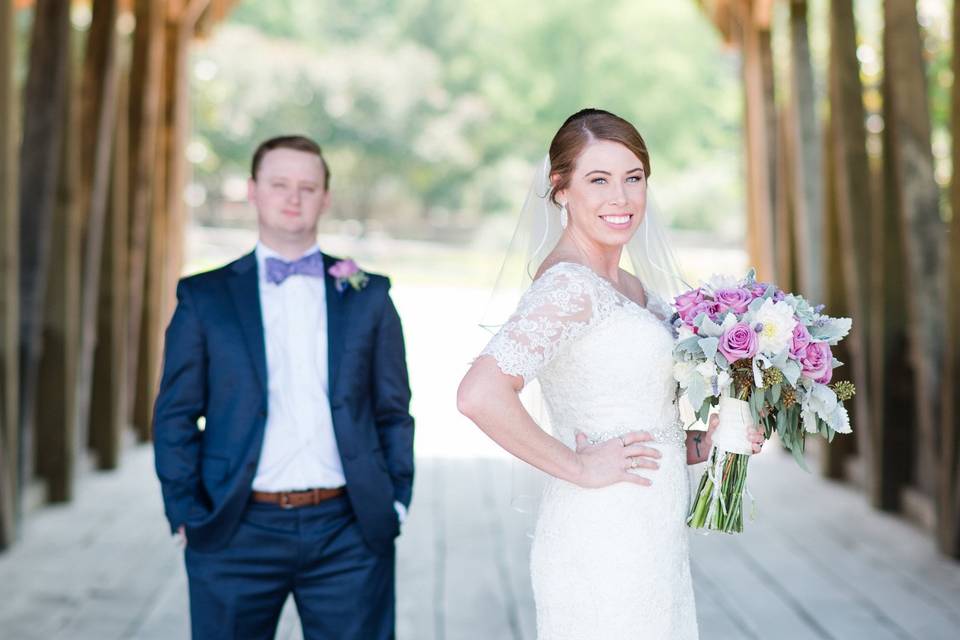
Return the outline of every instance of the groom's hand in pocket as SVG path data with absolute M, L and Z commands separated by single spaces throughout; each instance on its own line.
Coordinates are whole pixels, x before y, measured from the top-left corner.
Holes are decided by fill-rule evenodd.
M 654 470 L 659 468 L 658 460 L 661 456 L 660 452 L 647 444 L 654 438 L 646 431 L 634 431 L 597 444 L 590 444 L 586 435 L 580 432 L 576 433 L 577 455 L 580 466 L 580 474 L 575 484 L 585 488 L 600 488 L 620 482 L 629 482 L 645 486 L 650 486 L 653 482 L 649 478 L 636 474 L 637 469 Z
M 181 525 L 173 535 L 173 541 L 178 547 L 182 549 L 187 546 L 187 539 L 185 531 L 185 526 Z

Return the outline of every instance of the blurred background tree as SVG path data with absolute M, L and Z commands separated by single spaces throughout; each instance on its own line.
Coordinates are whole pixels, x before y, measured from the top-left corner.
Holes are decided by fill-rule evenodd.
M 467 241 L 481 223 L 502 214 L 515 214 L 535 166 L 564 117 L 587 105 L 610 109 L 636 124 L 651 148 L 654 192 L 674 228 L 719 232 L 732 239 L 742 235 L 741 98 L 737 60 L 723 49 L 719 38 L 695 3 L 624 0 L 598 6 L 583 0 L 563 0 L 546 4 L 495 0 L 467 4 L 452 0 L 362 0 L 346 4 L 325 0 L 278 0 L 241 3 L 212 39 L 196 49 L 192 61 L 194 134 L 187 153 L 194 166 L 194 182 L 187 195 L 199 223 L 251 223 L 244 199 L 250 154 L 258 141 L 280 133 L 303 132 L 320 140 L 331 161 L 335 202 L 329 224 L 352 235 L 386 230 L 391 236 Z

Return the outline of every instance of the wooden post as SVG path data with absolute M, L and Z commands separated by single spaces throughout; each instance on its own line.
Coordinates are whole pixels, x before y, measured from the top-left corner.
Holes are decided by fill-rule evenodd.
M 164 325 L 174 311 L 176 285 L 181 275 L 183 266 L 185 234 L 187 222 L 184 194 L 188 179 L 188 167 L 185 157 L 189 128 L 189 70 L 187 66 L 190 43 L 199 22 L 210 6 L 211 0 L 188 0 L 177 23 L 175 64 L 171 81 L 175 87 L 167 116 L 171 138 L 169 142 L 170 170 L 168 177 L 168 211 L 170 218 L 168 233 L 169 250 L 166 262 L 167 270 L 165 275 L 163 309 Z
M 20 407 L 19 470 L 21 485 L 32 475 L 34 450 L 33 436 L 41 355 L 44 311 L 51 250 L 51 239 L 61 165 L 62 143 L 65 127 L 70 41 L 69 3 L 63 0 L 36 0 L 28 72 L 24 94 L 24 119 L 20 159 L 20 249 L 21 255 L 20 288 Z
M 137 0 L 133 58 L 131 67 L 130 120 L 130 221 L 128 347 L 127 377 L 130 382 L 127 401 L 128 411 L 133 412 L 140 379 L 142 333 L 141 327 L 146 316 L 146 268 L 148 249 L 148 230 L 156 200 L 163 195 L 155 187 L 162 184 L 163 164 L 157 162 L 163 157 L 158 151 L 165 40 L 164 33 L 166 13 L 164 0 Z M 143 406 L 137 414 L 128 413 L 127 421 L 133 423 L 141 441 L 149 438 L 149 419 L 143 419 Z
M 919 446 L 916 478 L 919 489 L 933 500 L 935 496 L 940 444 L 941 390 L 945 325 L 943 307 L 946 292 L 944 250 L 945 227 L 939 213 L 939 189 L 934 178 L 930 114 L 922 46 L 915 4 L 912 0 L 884 0 L 885 35 L 885 75 L 890 81 L 894 175 L 899 189 L 899 206 L 906 256 L 908 325 L 911 357 L 916 373 L 914 391 L 916 399 Z
M 824 140 L 825 148 L 822 154 L 824 161 L 822 168 L 824 189 L 823 222 L 821 241 L 823 246 L 822 254 L 825 261 L 824 296 L 823 300 L 832 315 L 843 316 L 849 313 L 849 288 L 842 275 L 843 246 L 840 228 L 837 190 L 839 185 L 836 174 L 836 156 L 831 151 L 831 136 Z M 844 462 L 852 447 L 853 441 L 848 437 L 840 436 L 824 448 L 824 453 L 821 459 L 821 472 L 827 477 L 835 479 L 844 479 L 846 474 Z M 835 356 L 842 361 L 849 361 L 849 350 L 845 340 L 835 350 Z
M 77 435 L 81 451 L 90 441 L 90 401 L 97 336 L 101 273 L 108 204 L 110 193 L 116 112 L 118 74 L 117 61 L 118 39 L 116 25 L 119 9 L 118 0 L 96 0 L 93 5 L 93 17 L 88 37 L 83 77 L 82 150 L 84 154 L 82 175 L 85 236 L 82 279 L 82 302 L 79 320 L 80 345 L 76 378 L 76 412 Z
M 790 110 L 789 131 L 793 199 L 794 213 L 793 228 L 798 258 L 796 263 L 799 291 L 815 304 L 824 298 L 823 247 L 823 202 L 821 169 L 822 165 L 821 152 L 822 145 L 817 113 L 813 73 L 808 40 L 807 5 L 806 0 L 793 0 L 790 4 Z
M 954 329 L 946 332 L 945 368 L 943 391 L 943 443 L 941 449 L 941 472 L 939 480 L 939 511 L 943 516 L 938 523 L 937 536 L 939 547 L 943 552 L 960 559 L 960 453 L 957 448 L 960 444 L 960 342 Z M 960 168 L 960 82 L 954 82 L 951 91 L 951 129 L 953 133 L 952 156 L 954 171 L 950 187 L 950 198 L 953 215 L 950 222 L 948 255 L 947 320 L 946 327 L 960 327 Z M 955 77 L 960 73 L 960 3 L 954 1 L 953 22 L 953 55 L 952 64 Z
M 160 370 L 162 350 L 162 334 L 172 313 L 176 280 L 180 271 L 184 225 L 183 191 L 185 180 L 184 153 L 188 107 L 188 82 L 186 62 L 189 44 L 196 22 L 209 0 L 182 1 L 169 3 L 166 30 L 166 63 L 165 67 L 161 135 L 158 146 L 159 153 L 157 179 L 154 195 L 153 217 L 150 223 L 150 244 L 147 263 L 146 314 L 142 328 L 141 351 L 134 419 L 138 425 L 149 425 Z
M 776 239 L 776 248 L 775 252 L 776 262 L 777 284 L 786 291 L 796 291 L 798 272 L 798 264 L 804 260 L 804 256 L 795 242 L 794 219 L 797 214 L 793 167 L 795 142 L 791 135 L 790 122 L 796 117 L 791 112 L 792 104 L 780 109 L 777 128 L 778 139 L 777 146 L 781 152 L 777 154 L 777 168 L 776 181 L 780 187 L 776 194 L 776 205 L 774 210 Z
M 835 186 L 836 209 L 841 257 L 835 267 L 839 270 L 831 277 L 842 277 L 846 284 L 847 313 L 854 319 L 854 328 L 845 343 L 848 367 L 842 373 L 841 377 L 853 378 L 858 390 L 852 405 L 854 435 L 869 471 L 869 491 L 876 504 L 884 502 L 879 480 L 885 472 L 876 453 L 880 440 L 877 436 L 883 424 L 870 421 L 870 399 L 868 343 L 870 317 L 867 294 L 869 285 L 867 259 L 872 229 L 882 217 L 872 215 L 869 168 L 866 152 L 865 111 L 863 106 L 859 64 L 856 55 L 857 40 L 853 9 L 850 3 L 839 2 L 830 4 L 830 42 L 828 95 L 830 100 L 830 148 Z M 840 453 L 841 448 L 831 447 L 829 455 Z
M 754 4 L 748 0 L 740 0 L 740 19 L 745 95 L 745 130 L 747 145 L 746 161 L 747 173 L 748 249 L 752 263 L 756 266 L 760 279 L 776 279 L 775 241 L 773 217 L 774 197 L 775 156 L 773 152 L 776 133 L 773 94 L 773 68 L 769 25 L 758 24 L 754 14 Z
M 872 503 L 879 508 L 892 511 L 901 507 L 901 488 L 909 482 L 914 466 L 914 453 L 917 447 L 915 416 L 914 369 L 907 351 L 907 285 L 904 267 L 904 247 L 899 214 L 900 190 L 894 170 L 894 120 L 889 86 L 890 74 L 885 74 L 882 87 L 884 126 L 882 134 L 883 152 L 881 171 L 872 182 L 879 221 L 873 228 L 869 287 L 870 329 L 870 417 L 875 445 L 874 477 L 870 493 Z
M 18 471 L 18 428 L 19 422 L 18 399 L 19 300 L 18 282 L 19 278 L 19 221 L 17 201 L 17 106 L 19 102 L 14 80 L 15 48 L 14 8 L 11 2 L 0 2 L 0 551 L 9 546 L 15 538 L 17 497 L 19 493 Z
M 102 279 L 99 298 L 100 313 L 97 318 L 97 340 L 95 356 L 90 420 L 91 426 L 91 444 L 97 454 L 97 464 L 100 469 L 113 469 L 118 465 L 122 434 L 127 422 L 127 331 L 128 285 L 127 281 L 129 196 L 127 119 L 118 118 L 115 127 L 111 196 L 105 232 L 102 260 Z M 127 73 L 122 74 L 117 97 L 117 113 L 127 113 L 129 77 Z
M 79 347 L 79 318 L 81 306 L 82 230 L 83 203 L 81 199 L 81 138 L 80 79 L 76 73 L 77 67 L 71 62 L 67 75 L 69 91 L 65 109 L 61 167 L 48 264 L 48 278 L 45 304 L 42 353 L 36 399 L 36 440 L 35 457 L 38 474 L 46 480 L 47 499 L 52 502 L 64 502 L 72 500 L 77 457 L 86 450 L 78 434 L 76 382 Z

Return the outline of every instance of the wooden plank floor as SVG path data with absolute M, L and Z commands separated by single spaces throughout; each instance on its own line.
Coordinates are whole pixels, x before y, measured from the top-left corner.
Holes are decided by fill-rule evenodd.
M 756 459 L 751 468 L 751 485 L 759 503 L 759 514 L 742 536 L 692 535 L 693 568 L 702 638 L 709 639 L 760 638 L 955 638 L 960 624 L 960 565 L 937 555 L 929 539 L 900 520 L 870 510 L 858 493 L 798 471 L 788 457 L 771 450 Z M 0 637 L 12 639 L 188 638 L 186 586 L 181 554 L 167 536 L 149 447 L 129 451 L 119 472 L 86 476 L 74 504 L 40 510 L 26 521 L 23 542 L 0 558 Z M 534 608 L 527 575 L 530 518 L 509 509 L 511 463 L 497 458 L 421 458 L 414 503 L 398 547 L 398 636 L 407 640 L 534 639 Z M 301 638 L 294 608 L 288 603 L 277 638 Z

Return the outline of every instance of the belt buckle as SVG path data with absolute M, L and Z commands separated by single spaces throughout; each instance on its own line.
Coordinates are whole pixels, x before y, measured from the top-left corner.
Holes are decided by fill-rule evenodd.
M 290 499 L 290 492 L 282 492 L 280 495 L 280 499 L 279 504 L 282 509 L 293 509 L 294 507 Z

